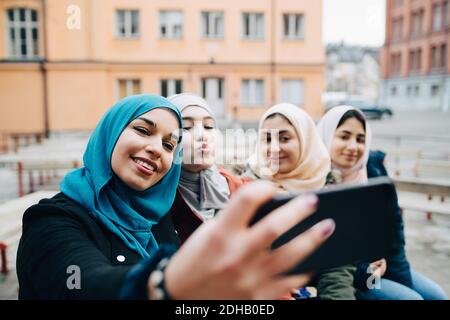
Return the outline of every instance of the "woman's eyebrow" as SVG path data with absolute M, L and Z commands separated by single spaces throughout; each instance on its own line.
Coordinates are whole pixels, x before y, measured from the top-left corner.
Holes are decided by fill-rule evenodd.
M 156 129 L 157 127 L 156 122 L 155 124 L 152 120 L 144 118 L 145 117 L 138 117 L 140 118 L 136 118 L 143 121 L 152 127 L 154 127 Z
M 209 120 L 213 120 L 214 122 L 214 118 L 209 116 L 205 117 L 201 119 L 195 119 L 192 117 L 183 117 L 182 120 L 193 121 L 198 121 Z
M 353 132 L 346 130 L 341 130 L 340 133 L 342 133 L 352 135 L 353 133 Z M 365 137 L 365 134 L 361 134 L 360 133 L 356 134 L 358 137 L 362 137 L 361 136 Z

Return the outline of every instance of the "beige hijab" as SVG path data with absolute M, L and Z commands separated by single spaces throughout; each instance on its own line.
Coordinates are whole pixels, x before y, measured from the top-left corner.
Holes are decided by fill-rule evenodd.
M 311 117 L 304 111 L 295 105 L 286 103 L 282 103 L 274 106 L 267 110 L 260 120 L 258 138 L 255 154 L 251 156 L 248 162 L 249 167 L 258 177 L 272 181 L 279 188 L 286 191 L 311 191 L 321 189 L 325 184 L 327 175 L 331 167 L 331 163 L 329 154 L 317 132 L 315 124 Z M 300 157 L 295 167 L 291 172 L 274 174 L 271 170 L 265 163 L 265 158 L 262 153 L 261 142 L 262 126 L 264 121 L 270 116 L 277 113 L 283 115 L 292 125 L 296 131 L 300 141 Z
M 354 183 L 358 184 L 363 183 L 367 183 L 368 179 L 366 166 L 369 158 L 371 139 L 371 130 L 366 120 L 365 125 L 366 129 L 365 150 L 363 155 L 356 164 L 352 168 L 348 169 L 341 168 L 333 164 L 332 165 L 332 170 L 338 172 L 343 183 Z M 331 150 L 331 144 L 340 121 L 347 111 L 354 110 L 360 113 L 365 118 L 361 111 L 353 107 L 347 106 L 337 106 L 328 111 L 319 122 L 317 127 L 319 134 L 323 141 L 329 153 Z

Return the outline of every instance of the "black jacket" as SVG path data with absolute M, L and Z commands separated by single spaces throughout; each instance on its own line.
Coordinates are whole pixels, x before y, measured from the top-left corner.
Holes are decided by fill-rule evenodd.
M 386 274 L 382 277 L 402 284 L 409 287 L 412 287 L 412 281 L 409 263 L 406 256 L 405 250 L 404 224 L 400 208 L 397 204 L 396 225 L 396 237 L 395 242 L 393 245 L 393 252 L 386 258 L 387 264 Z M 367 169 L 368 177 L 371 178 L 388 175 L 387 171 L 383 163 L 385 158 L 385 153 L 378 151 L 371 151 L 370 154 Z M 366 282 L 370 274 L 366 272 L 370 262 L 359 263 L 354 277 L 356 289 L 367 290 Z
M 133 298 L 146 298 L 146 277 L 156 265 L 152 259 L 142 259 L 137 253 L 126 247 L 124 243 L 95 220 L 86 209 L 60 192 L 51 199 L 43 199 L 38 204 L 31 207 L 23 214 L 23 231 L 19 246 L 17 257 L 17 272 L 19 283 L 19 299 L 112 299 L 129 297 L 124 292 L 132 293 Z M 158 224 L 153 227 L 152 231 L 159 244 L 169 244 L 177 247 L 179 243 L 170 215 L 166 215 Z M 76 274 L 68 266 L 78 266 L 81 274 L 80 281 L 81 289 L 69 289 L 67 283 L 70 276 Z M 137 277 L 136 269 L 141 270 Z

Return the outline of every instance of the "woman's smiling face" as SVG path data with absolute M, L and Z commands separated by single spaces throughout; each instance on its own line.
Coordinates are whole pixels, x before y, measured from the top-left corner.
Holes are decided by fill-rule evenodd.
M 123 131 L 118 139 L 112 154 L 111 161 L 111 166 L 114 173 L 126 184 L 133 189 L 139 191 L 143 191 L 158 183 L 171 168 L 179 138 L 179 122 L 174 112 L 164 108 L 156 108 L 140 116 L 129 123 Z
M 285 174 L 290 172 L 295 169 L 300 159 L 300 141 L 297 132 L 290 122 L 282 115 L 277 114 L 274 116 L 268 118 L 263 122 L 261 136 L 262 142 L 261 140 L 262 151 L 267 164 L 274 174 Z
M 366 133 L 362 123 L 354 117 L 348 119 L 337 128 L 331 144 L 330 153 L 332 163 L 338 167 L 345 169 L 349 169 L 356 165 L 363 155 L 366 147 L 365 145 Z

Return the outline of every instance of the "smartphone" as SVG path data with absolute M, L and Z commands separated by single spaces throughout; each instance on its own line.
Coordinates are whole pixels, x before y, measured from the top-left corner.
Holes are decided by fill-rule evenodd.
M 336 223 L 335 231 L 327 241 L 307 258 L 292 269 L 286 274 L 297 274 L 310 271 L 319 272 L 325 269 L 351 263 L 356 263 L 360 261 L 370 262 L 378 260 L 387 256 L 393 248 L 395 236 L 395 224 L 397 212 L 397 200 L 394 182 L 388 177 L 369 179 L 369 183 L 365 185 L 347 185 L 331 186 L 315 193 L 318 197 L 318 207 L 315 213 L 299 223 L 278 238 L 272 245 L 272 249 L 279 248 L 317 223 L 331 217 Z M 254 224 L 276 208 L 288 202 L 299 194 L 276 196 L 260 207 L 251 221 L 250 225 Z

